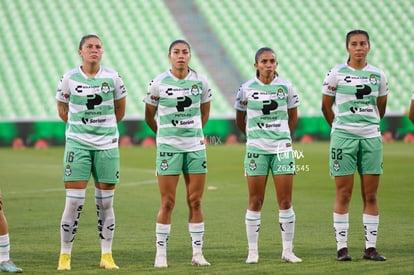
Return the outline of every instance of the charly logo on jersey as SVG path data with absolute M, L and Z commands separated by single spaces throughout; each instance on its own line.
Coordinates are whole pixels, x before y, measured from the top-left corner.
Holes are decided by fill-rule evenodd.
M 102 87 L 103 86 L 93 85 L 78 85 L 74 90 L 79 93 L 87 92 L 92 93 L 100 92 Z
M 196 96 L 200 94 L 200 90 L 198 86 L 195 84 L 193 84 L 191 88 L 191 95 L 192 93 L 195 97 Z
M 106 93 L 110 92 L 110 88 L 109 83 L 105 82 L 104 81 L 101 85 L 101 92 Z
M 161 161 L 160 168 L 160 169 L 164 171 L 168 169 L 168 164 L 166 159 L 164 159 Z

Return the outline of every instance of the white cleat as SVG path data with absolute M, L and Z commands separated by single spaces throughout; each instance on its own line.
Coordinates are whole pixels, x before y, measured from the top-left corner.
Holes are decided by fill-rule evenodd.
M 166 255 L 157 255 L 155 259 L 154 267 L 157 268 L 164 268 L 168 267 L 167 260 L 167 259 Z
M 292 263 L 298 263 L 302 262 L 302 259 L 298 258 L 293 252 L 292 249 L 285 249 L 284 251 L 283 249 L 282 258 L 281 256 L 282 261 Z
M 259 255 L 257 250 L 249 250 L 249 253 L 247 258 L 246 261 L 247 264 L 257 264 L 259 260 Z
M 192 265 L 201 266 L 208 266 L 212 265 L 208 262 L 206 260 L 202 254 L 195 254 L 194 256 L 193 254 L 192 261 Z

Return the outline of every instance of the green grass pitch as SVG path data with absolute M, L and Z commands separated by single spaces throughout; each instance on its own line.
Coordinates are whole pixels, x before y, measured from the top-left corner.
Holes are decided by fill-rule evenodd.
M 359 178 L 357 174 L 350 211 L 349 250 L 354 260 L 350 262 L 337 262 L 335 240 L 332 225 L 332 217 L 334 198 L 334 183 L 328 172 L 328 142 L 317 142 L 310 144 L 294 144 L 298 154 L 297 164 L 310 170 L 298 172 L 294 183 L 293 204 L 297 218 L 295 237 L 295 253 L 304 260 L 302 264 L 281 263 L 281 241 L 277 218 L 278 211 L 273 183 L 269 180 L 262 215 L 262 223 L 259 240 L 260 263 L 253 265 L 244 264 L 247 253 L 244 219 L 247 203 L 247 189 L 242 167 L 245 145 L 208 145 L 208 175 L 203 201 L 206 228 L 204 250 L 205 257 L 213 265 L 209 267 L 195 267 L 191 265 L 191 245 L 187 225 L 187 210 L 183 180 L 179 183 L 168 250 L 168 268 L 160 270 L 153 269 L 155 250 L 155 221 L 159 203 L 158 185 L 154 173 L 155 148 L 134 147 L 121 149 L 121 182 L 117 188 L 115 197 L 116 231 L 113 246 L 114 259 L 121 269 L 117 271 L 104 271 L 99 269 L 100 248 L 96 227 L 96 213 L 93 196 L 93 182 L 89 184 L 86 200 L 72 254 L 72 269 L 68 274 L 96 274 L 100 273 L 135 274 L 263 274 L 414 274 L 414 209 L 413 205 L 414 145 L 398 142 L 384 144 L 384 171 L 379 189 L 380 223 L 377 248 L 389 259 L 385 262 L 370 262 L 362 259 L 364 244 Z M 28 149 L 16 150 L 5 148 L 0 149 L 0 185 L 9 224 L 11 243 L 11 257 L 26 274 L 50 274 L 59 273 L 56 269 L 60 249 L 59 224 L 64 205 L 65 194 L 61 178 L 63 147 L 53 147 L 45 150 Z

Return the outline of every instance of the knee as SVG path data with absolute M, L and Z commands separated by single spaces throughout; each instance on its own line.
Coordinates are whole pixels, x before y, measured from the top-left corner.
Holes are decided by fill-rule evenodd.
M 166 198 L 162 198 L 161 207 L 164 210 L 170 212 L 172 211 L 175 205 L 175 201 L 174 198 L 170 197 L 164 197 Z
M 188 205 L 190 209 L 197 210 L 201 209 L 201 196 L 192 194 L 194 195 L 190 195 L 188 199 Z
M 251 196 L 249 200 L 249 209 L 253 211 L 260 211 L 262 207 L 264 202 L 264 198 L 261 196 Z
M 343 204 L 348 204 L 350 202 L 352 195 L 352 191 L 347 190 L 343 190 L 337 193 L 337 201 Z

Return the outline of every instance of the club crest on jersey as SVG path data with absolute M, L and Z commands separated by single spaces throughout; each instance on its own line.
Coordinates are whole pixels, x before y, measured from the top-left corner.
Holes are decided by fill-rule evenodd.
M 340 166 L 338 160 L 335 160 L 333 166 L 333 167 L 335 171 L 339 171 L 340 170 Z
M 160 165 L 160 169 L 164 171 L 168 169 L 168 165 L 167 160 L 163 159 L 165 160 L 162 160 Z
M 65 169 L 65 175 L 67 176 L 69 176 L 73 173 L 72 172 L 70 165 L 67 165 Z
M 101 86 L 101 90 L 103 93 L 107 93 L 110 92 L 110 87 L 108 83 L 107 82 L 103 82 Z
M 284 89 L 279 88 L 277 92 L 277 97 L 280 99 L 284 99 L 285 98 L 285 94 L 283 90 Z
M 249 168 L 249 169 L 253 171 L 257 169 L 257 165 L 253 159 L 251 161 L 250 159 Z
M 197 85 L 195 84 L 193 84 L 191 88 L 191 93 L 195 96 L 199 95 L 200 93 L 200 91 Z
M 377 80 L 374 74 L 371 74 L 369 78 L 369 82 L 374 85 L 378 84 L 377 83 Z

